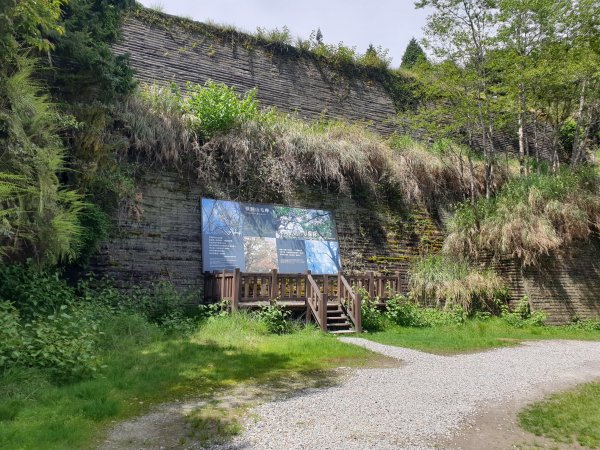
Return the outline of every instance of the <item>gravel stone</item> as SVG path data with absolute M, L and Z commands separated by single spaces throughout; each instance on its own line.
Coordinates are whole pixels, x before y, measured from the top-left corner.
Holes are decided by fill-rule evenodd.
M 397 368 L 355 370 L 341 385 L 322 389 L 310 389 L 297 396 L 267 403 L 254 408 L 243 434 L 227 445 L 214 449 L 330 449 L 357 450 L 420 449 L 435 448 L 437 443 L 446 441 L 458 432 L 467 420 L 482 410 L 499 406 L 502 402 L 526 397 L 537 389 L 559 388 L 600 377 L 600 342 L 560 341 L 529 342 L 516 346 L 475 353 L 447 356 L 435 355 L 398 347 L 389 346 L 358 338 L 339 338 L 344 342 L 361 346 L 384 355 L 402 360 L 406 364 Z

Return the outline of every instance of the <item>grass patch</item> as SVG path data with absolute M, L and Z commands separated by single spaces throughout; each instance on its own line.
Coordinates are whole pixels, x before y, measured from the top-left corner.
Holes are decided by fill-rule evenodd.
M 344 344 L 313 329 L 304 329 L 288 335 L 269 335 L 263 323 L 250 316 L 240 314 L 235 316 L 217 317 L 205 322 L 191 337 L 169 337 L 157 326 L 141 320 L 128 321 L 125 316 L 104 326 L 105 346 L 100 358 L 103 367 L 93 379 L 67 384 L 56 384 L 43 369 L 11 369 L 0 375 L 0 449 L 38 449 L 93 448 L 101 441 L 103 434 L 112 423 L 146 412 L 154 404 L 192 396 L 205 396 L 208 400 L 218 391 L 244 383 L 256 384 L 276 382 L 296 376 L 310 377 L 316 371 L 322 377 L 342 361 L 345 366 L 371 366 L 371 353 L 358 347 Z M 220 425 L 231 431 L 236 427 L 233 423 Z M 215 420 L 205 417 L 198 420 Z
M 406 347 L 439 354 L 449 354 L 490 349 L 500 347 L 515 345 L 524 340 L 557 339 L 600 340 L 600 330 L 586 330 L 569 327 L 556 327 L 524 326 L 518 329 L 499 318 L 491 318 L 487 320 L 468 320 L 461 324 L 452 324 L 421 328 L 409 327 L 390 327 L 384 331 L 364 335 L 365 338 L 384 344 Z
M 583 385 L 567 392 L 553 395 L 547 399 L 529 406 L 519 413 L 518 419 L 521 426 L 525 429 L 539 436 L 544 436 L 561 443 L 571 444 L 576 442 L 583 446 L 590 448 L 600 448 L 600 382 Z
M 208 406 L 192 412 L 188 419 L 192 430 L 190 437 L 201 444 L 212 443 L 219 443 L 237 435 L 241 432 L 242 428 L 240 421 L 245 412 L 244 408 L 226 408 L 215 406 Z

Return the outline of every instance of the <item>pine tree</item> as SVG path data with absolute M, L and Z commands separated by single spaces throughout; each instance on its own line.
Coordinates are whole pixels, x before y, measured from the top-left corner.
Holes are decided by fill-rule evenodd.
M 316 39 L 317 43 L 322 44 L 323 42 L 323 35 L 320 28 L 318 28 L 316 35 Z
M 406 68 L 411 68 L 415 66 L 419 61 L 426 61 L 426 56 L 424 51 L 415 38 L 412 38 L 407 46 L 401 61 L 401 67 Z

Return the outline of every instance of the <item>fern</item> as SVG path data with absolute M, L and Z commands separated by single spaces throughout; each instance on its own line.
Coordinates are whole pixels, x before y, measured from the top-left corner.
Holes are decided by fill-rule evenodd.
M 58 132 L 60 128 L 60 118 L 55 106 L 39 84 L 32 78 L 36 65 L 34 60 L 21 58 L 18 69 L 6 79 L 0 90 L 0 110 L 7 132 L 0 142 L 0 147 L 6 149 L 0 156 L 3 170 L 0 174 L 0 260 L 23 260 L 31 258 L 39 264 L 50 264 L 75 258 L 82 230 L 78 217 L 86 204 L 80 194 L 61 185 L 58 175 L 64 171 L 64 148 Z

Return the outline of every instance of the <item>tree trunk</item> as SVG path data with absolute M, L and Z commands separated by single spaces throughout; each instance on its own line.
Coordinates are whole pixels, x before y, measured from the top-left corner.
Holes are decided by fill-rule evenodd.
M 539 142 L 538 128 L 537 113 L 534 117 L 533 125 L 534 137 L 535 161 L 536 159 L 536 171 L 539 175 L 540 171 L 540 163 Z
M 583 141 L 581 137 L 582 131 L 582 125 L 584 124 L 585 118 L 586 89 L 588 80 L 584 79 L 582 82 L 581 92 L 580 94 L 579 105 L 576 122 L 576 126 L 574 139 L 571 160 L 571 167 L 578 165 L 581 159 L 582 147 L 583 147 L 582 142 Z
M 475 173 L 473 161 L 471 156 L 469 153 L 468 158 L 469 167 L 470 175 L 470 199 L 472 204 L 475 204 L 476 199 L 475 180 Z
M 526 106 L 525 89 L 523 84 L 519 84 L 519 100 L 520 104 L 519 109 L 519 116 L 518 118 L 519 128 L 518 132 L 519 136 L 519 155 L 520 175 L 523 176 L 525 175 L 525 158 L 527 145 L 526 141 L 525 132 L 525 116 L 526 112 L 525 110 Z

